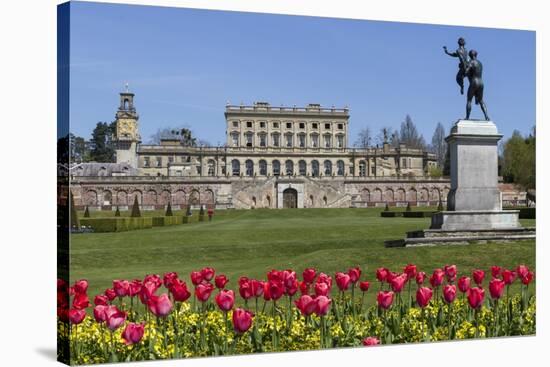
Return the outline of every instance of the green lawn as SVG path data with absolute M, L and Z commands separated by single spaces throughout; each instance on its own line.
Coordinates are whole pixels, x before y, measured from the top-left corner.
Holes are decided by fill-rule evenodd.
M 384 248 L 383 240 L 404 238 L 406 231 L 429 227 L 430 218 L 382 218 L 378 215 L 382 208 L 371 209 L 302 209 L 272 210 L 266 209 L 217 211 L 212 222 L 195 223 L 118 233 L 76 234 L 71 237 L 71 281 L 85 277 L 90 283 L 90 296 L 112 286 L 112 280 L 141 278 L 148 273 L 162 274 L 169 271 L 176 271 L 190 284 L 188 273 L 206 266 L 212 266 L 220 273 L 225 273 L 230 279 L 230 286 L 234 288 L 240 275 L 264 279 L 267 270 L 293 268 L 300 274 L 304 268 L 312 266 L 319 270 L 332 274 L 337 271 L 344 271 L 353 266 L 360 265 L 370 281 L 375 282 L 374 269 L 383 266 L 399 272 L 407 263 L 414 263 L 427 272 L 447 264 L 456 264 L 464 273 L 476 268 L 488 269 L 492 265 L 514 267 L 521 263 L 535 269 L 535 241 L 525 241 L 454 246 L 406 248 Z M 535 226 L 535 220 L 522 220 L 523 226 Z M 102 215 L 106 213 L 92 213 L 92 217 Z

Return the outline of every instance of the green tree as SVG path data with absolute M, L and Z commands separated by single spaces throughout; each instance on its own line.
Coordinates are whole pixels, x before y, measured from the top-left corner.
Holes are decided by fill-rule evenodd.
M 141 213 L 140 211 L 139 204 L 137 196 L 134 196 L 134 202 L 133 204 L 131 213 L 131 217 L 141 217 Z
M 169 201 L 166 209 L 165 216 L 173 216 L 172 207 L 171 209 L 171 204 Z
M 98 122 L 92 133 L 91 145 L 93 147 L 90 152 L 90 160 L 98 162 L 115 162 L 115 152 L 113 139 L 116 129 L 116 123 Z
M 519 131 L 515 130 L 510 138 L 504 143 L 502 165 L 502 175 L 505 182 L 516 183 L 526 190 L 536 188 L 536 142 L 535 127 L 532 131 L 526 138 Z
M 80 222 L 79 220 L 77 211 L 75 207 L 74 200 L 71 190 L 69 190 L 70 210 L 70 228 L 73 228 L 80 229 Z
M 189 128 L 183 127 L 178 128 L 164 128 L 158 129 L 156 133 L 151 136 L 149 143 L 152 144 L 160 144 L 161 139 L 168 138 L 177 139 L 181 142 L 182 146 L 191 147 L 196 147 L 199 143 L 197 138 L 193 136 L 192 132 Z M 205 141 L 201 140 L 201 144 L 210 145 Z

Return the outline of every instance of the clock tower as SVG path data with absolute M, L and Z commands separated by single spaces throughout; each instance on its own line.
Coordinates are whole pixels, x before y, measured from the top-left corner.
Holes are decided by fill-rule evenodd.
M 120 105 L 115 116 L 116 120 L 116 131 L 115 135 L 116 157 L 117 163 L 128 163 L 133 167 L 137 168 L 137 146 L 141 141 L 138 129 L 138 121 L 139 117 L 134 106 L 134 94 L 128 90 L 128 84 L 126 84 L 126 91 L 120 93 Z

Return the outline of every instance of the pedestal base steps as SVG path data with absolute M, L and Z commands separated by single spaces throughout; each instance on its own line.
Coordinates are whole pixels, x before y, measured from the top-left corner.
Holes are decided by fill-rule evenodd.
M 536 232 L 534 227 L 518 227 L 516 228 L 486 229 L 461 229 L 451 230 L 435 229 L 419 230 L 407 232 L 407 237 L 404 239 L 385 241 L 385 247 L 399 247 L 422 246 L 449 245 L 461 245 L 483 241 L 506 241 L 529 240 L 536 238 Z

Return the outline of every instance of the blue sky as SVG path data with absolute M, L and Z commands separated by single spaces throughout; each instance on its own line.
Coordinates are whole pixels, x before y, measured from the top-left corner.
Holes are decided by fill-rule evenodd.
M 225 122 L 223 114 L 226 102 L 251 104 L 255 101 L 267 101 L 276 106 L 313 103 L 350 107 L 350 145 L 354 142 L 359 130 L 367 125 L 376 134 L 381 127 L 388 126 L 398 129 L 406 114 L 410 115 L 429 143 L 436 123 L 441 121 L 447 129 L 458 119 L 464 117 L 465 97 L 460 95 L 455 79 L 458 60 L 443 54 L 442 45 L 454 51 L 459 35 L 466 39 L 468 49 L 475 48 L 484 67 L 485 98 L 490 116 L 506 137 L 516 128 L 526 134 L 535 123 L 535 32 L 525 31 L 357 20 L 231 12 L 162 7 L 73 2 L 71 9 L 71 43 L 70 106 L 71 132 L 88 138 L 97 121 L 112 121 L 119 102 L 119 94 L 127 81 L 135 97 L 135 105 L 140 115 L 140 132 L 145 143 L 159 128 L 187 125 L 199 137 L 213 144 L 225 143 Z M 479 106 L 473 106 L 472 118 L 482 118 Z

